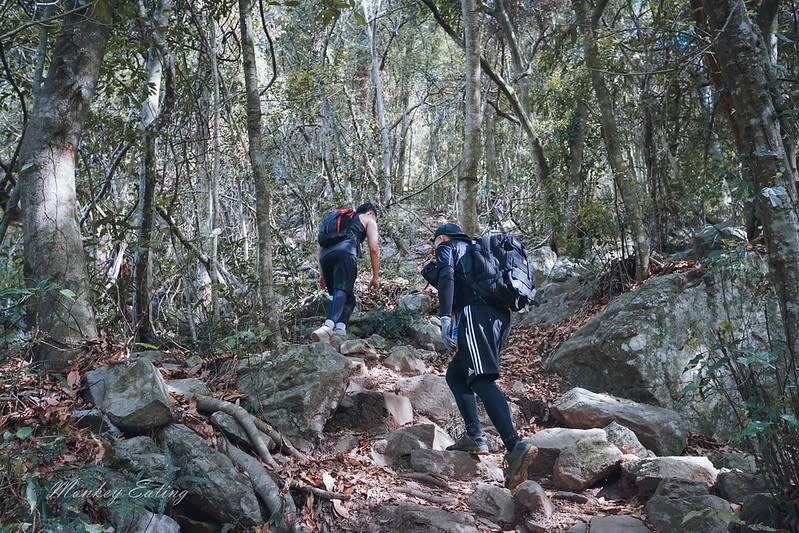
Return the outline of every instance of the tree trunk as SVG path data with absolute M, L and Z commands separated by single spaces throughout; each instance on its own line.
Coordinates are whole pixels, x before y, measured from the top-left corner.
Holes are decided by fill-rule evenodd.
M 271 191 L 261 133 L 261 112 L 252 21 L 252 0 L 239 0 L 243 70 L 245 82 L 248 142 L 249 146 L 249 156 L 256 188 L 256 213 L 258 236 L 258 269 L 259 291 L 262 313 L 267 326 L 272 333 L 274 341 L 279 342 L 282 336 L 280 330 L 279 309 L 273 281 L 272 235 L 270 223 L 271 211 Z
M 650 247 L 649 239 L 643 219 L 640 187 L 635 177 L 629 168 L 623 154 L 621 141 L 614 110 L 614 103 L 599 64 L 596 29 L 608 0 L 601 0 L 593 12 L 590 26 L 586 25 L 586 6 L 583 0 L 572 0 L 581 30 L 586 42 L 586 61 L 600 111 L 600 120 L 604 142 L 608 153 L 607 155 L 615 183 L 621 195 L 629 228 L 633 238 L 636 260 L 635 278 L 639 281 L 648 277 Z
M 743 163 L 754 178 L 768 251 L 768 258 L 771 280 L 778 295 L 788 350 L 793 362 L 799 355 L 799 238 L 799 217 L 797 211 L 797 199 L 795 166 L 784 143 L 792 141 L 784 135 L 770 88 L 777 86 L 768 50 L 764 47 L 763 37 L 747 13 L 747 6 L 740 0 L 705 0 L 704 5 L 711 29 L 716 33 L 714 51 L 728 88 L 740 134 L 739 150 Z
M 36 97 L 31 117 L 21 144 L 19 181 L 23 210 L 25 278 L 30 288 L 45 283 L 56 284 L 56 289 L 36 290 L 29 309 L 32 327 L 42 333 L 43 341 L 35 346 L 35 357 L 49 368 L 63 368 L 76 352 L 82 337 L 95 337 L 97 333 L 93 310 L 90 300 L 86 258 L 78 224 L 77 213 L 74 160 L 112 26 L 113 1 L 99 0 L 88 5 L 85 9 L 69 13 L 57 38 L 48 75 Z M 66 10 L 79 8 L 80 1 L 67 2 Z
M 141 124 L 143 132 L 143 149 L 140 172 L 138 224 L 139 228 L 133 270 L 134 285 L 133 304 L 133 325 L 138 341 L 150 342 L 156 337 L 152 320 L 152 279 L 150 249 L 155 213 L 154 207 L 155 189 L 157 184 L 156 161 L 157 143 L 153 125 L 164 110 L 160 105 L 161 85 L 164 67 L 162 54 L 154 43 L 148 52 L 147 67 L 147 90 L 141 111 Z M 172 7 L 172 0 L 160 0 L 152 18 L 155 24 L 155 32 L 166 26 Z M 147 17 L 143 2 L 139 0 L 139 15 Z
M 478 174 L 481 151 L 481 138 L 480 131 L 482 118 L 481 107 L 481 82 L 479 14 L 476 0 L 462 0 L 462 7 L 464 30 L 464 48 L 466 57 L 465 66 L 464 139 L 462 157 L 457 183 L 457 203 L 459 220 L 462 228 L 468 235 L 476 235 L 480 232 L 477 217 Z

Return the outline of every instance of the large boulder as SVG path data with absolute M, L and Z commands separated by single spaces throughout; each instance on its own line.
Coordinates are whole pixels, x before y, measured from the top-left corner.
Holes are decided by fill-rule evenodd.
M 166 384 L 159 371 L 144 357 L 129 366 L 119 365 L 101 367 L 86 374 L 92 398 L 95 403 L 117 427 L 129 432 L 142 433 L 173 422 L 174 416 Z
M 685 449 L 687 442 L 687 431 L 678 412 L 607 395 L 601 395 L 578 387 L 570 390 L 554 403 L 551 409 L 554 418 L 568 427 L 585 429 L 605 427 L 614 421 L 633 431 L 643 445 L 652 450 L 658 455 L 678 455 Z
M 344 396 L 353 367 L 349 359 L 341 355 L 329 345 L 323 342 L 303 345 L 292 345 L 272 353 L 269 361 L 262 361 L 257 367 L 238 379 L 237 387 L 259 403 L 269 422 L 291 439 L 295 445 L 306 451 L 311 450 L 320 439 L 324 426 Z
M 235 522 L 246 526 L 260 524 L 264 522 L 260 509 L 258 500 L 248 477 L 238 471 L 228 457 L 208 446 L 203 438 L 187 427 L 179 424 L 171 424 L 160 431 L 159 437 L 169 450 L 173 464 L 177 468 L 175 483 L 179 488 L 187 491 L 185 502 L 188 506 L 216 520 L 220 523 Z
M 652 278 L 632 292 L 622 294 L 560 346 L 546 362 L 547 369 L 556 370 L 577 386 L 671 409 L 678 411 L 690 430 L 706 435 L 728 438 L 735 432 L 728 401 L 719 394 L 700 395 L 696 390 L 686 395 L 684 389 L 696 379 L 701 369 L 690 362 L 711 352 L 718 341 L 718 332 L 724 327 L 730 328 L 730 338 L 745 338 L 756 350 L 765 347 L 766 327 L 764 303 L 752 297 L 753 291 L 715 279 L 711 273 L 699 270 L 691 270 Z M 716 375 L 724 385 L 733 385 L 720 370 Z M 778 316 L 778 310 L 769 303 L 771 316 Z
M 450 512 L 433 507 L 409 504 L 404 504 L 396 506 L 385 506 L 379 509 L 374 521 L 368 529 L 369 533 L 392 533 L 400 531 L 404 533 L 479 533 L 474 516 L 461 512 Z
M 729 514 L 731 510 L 729 503 L 719 497 L 710 495 L 706 485 L 700 482 L 693 482 L 676 479 L 665 479 L 658 487 L 654 495 L 647 503 L 646 508 L 649 521 L 655 526 L 657 531 L 673 533 L 727 533 L 729 525 L 720 518 L 712 514 L 713 510 L 725 512 Z M 710 515 L 702 514 L 686 520 L 687 515 L 695 511 L 711 511 Z

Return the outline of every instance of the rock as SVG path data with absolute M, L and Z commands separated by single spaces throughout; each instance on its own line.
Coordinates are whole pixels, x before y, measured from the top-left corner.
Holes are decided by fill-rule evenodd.
M 375 522 L 371 524 L 368 530 L 369 533 L 395 533 L 400 531 L 404 533 L 479 533 L 473 516 L 466 513 L 451 513 L 437 508 L 418 505 L 405 504 L 397 506 L 383 506 L 378 512 Z
M 786 526 L 780 522 L 780 518 L 784 513 L 779 504 L 770 493 L 758 493 L 744 498 L 741 508 L 739 516 L 747 525 L 741 525 L 731 528 L 731 531 L 738 533 L 755 533 L 762 530 L 761 526 L 771 527 L 777 529 Z M 756 527 L 748 527 L 748 525 L 754 526 Z
M 720 496 L 730 502 L 740 504 L 748 497 L 758 493 L 764 493 L 768 491 L 768 481 L 761 475 L 742 472 L 738 470 L 731 470 L 725 469 L 719 472 L 716 481 L 716 488 Z
M 85 428 L 96 434 L 102 434 L 107 433 L 113 437 L 122 437 L 122 432 L 109 419 L 103 412 L 98 409 L 92 409 L 88 410 L 75 410 L 70 415 L 73 425 L 77 428 L 81 429 Z
M 646 501 L 664 480 L 669 479 L 702 483 L 706 486 L 711 485 L 715 482 L 718 472 L 706 457 L 678 457 L 660 457 L 640 460 L 634 463 L 630 462 L 622 464 L 622 469 L 627 476 L 634 478 L 639 491 L 640 500 Z
M 87 373 L 87 380 L 91 382 L 96 380 L 92 394 L 96 404 L 100 407 L 114 424 L 125 431 L 145 432 L 173 422 L 174 416 L 166 385 L 159 371 L 147 359 L 139 359 L 130 366 L 118 365 L 105 367 L 103 371 L 97 370 Z
M 508 489 L 484 483 L 478 483 L 477 487 L 474 493 L 468 498 L 467 503 L 472 510 L 476 513 L 487 517 L 503 528 L 510 528 L 514 522 L 514 499 Z
M 521 323 L 534 323 L 542 327 L 548 326 L 565 320 L 592 298 L 595 281 L 589 277 L 582 278 L 585 269 L 579 267 L 570 259 L 566 257 L 559 257 L 543 281 L 535 281 L 534 305 Z
M 517 486 L 513 495 L 513 500 L 516 505 L 517 516 L 538 515 L 542 515 L 548 517 L 554 513 L 554 507 L 543 488 L 537 482 L 530 480 L 526 480 Z
M 376 360 L 378 357 L 376 350 L 366 341 L 362 339 L 353 339 L 342 342 L 338 349 L 341 354 L 352 357 L 358 357 L 367 360 Z
M 453 442 L 449 437 L 434 424 L 420 424 L 393 431 L 386 435 L 386 444 L 383 452 L 390 463 L 398 461 L 409 461 L 412 450 L 424 449 L 442 450 Z
M 418 292 L 400 297 L 397 301 L 397 307 L 414 313 L 420 315 L 420 316 L 429 314 L 432 304 L 432 299 L 429 294 L 421 292 Z
M 621 425 L 614 421 L 604 428 L 608 442 L 613 444 L 624 454 L 631 454 L 641 458 L 649 457 L 655 455 L 642 445 L 633 431 L 626 427 Z
M 558 258 L 556 253 L 548 246 L 543 246 L 528 252 L 528 261 L 533 277 L 534 286 L 538 288 L 543 286 L 546 280 L 556 263 Z
M 581 504 L 585 504 L 591 501 L 591 499 L 584 495 L 566 491 L 557 491 L 552 495 L 552 500 L 562 500 L 569 501 L 575 503 Z
M 616 446 L 607 442 L 587 441 L 582 441 L 561 451 L 553 470 L 553 480 L 556 488 L 564 490 L 581 490 L 589 487 L 610 474 L 616 469 L 622 458 L 622 454 Z
M 198 395 L 209 396 L 211 393 L 205 383 L 200 380 L 193 378 L 181 379 L 167 380 L 166 383 L 168 392 L 178 394 L 189 398 L 193 395 Z
M 126 468 L 134 472 L 141 472 L 146 477 L 160 478 L 167 471 L 167 462 L 162 450 L 153 439 L 147 436 L 139 436 L 127 439 L 114 441 L 112 449 L 116 458 L 122 461 Z
M 416 449 L 411 451 L 410 458 L 410 466 L 414 471 L 461 480 L 472 480 L 476 477 L 480 460 L 466 452 L 454 452 L 425 449 Z
M 229 458 L 221 453 L 208 447 L 203 438 L 185 426 L 178 424 L 171 424 L 162 429 L 159 436 L 169 449 L 174 465 L 177 469 L 174 483 L 180 488 L 188 491 L 184 503 L 221 523 L 234 522 L 247 526 L 264 523 L 258 500 L 255 495 L 250 480 L 236 469 Z
M 389 341 L 383 337 L 377 334 L 371 334 L 366 340 L 368 344 L 376 349 L 381 350 L 388 349 L 389 345 Z
M 660 531 L 672 533 L 727 533 L 727 523 L 717 517 L 712 516 L 712 510 L 731 512 L 730 506 L 728 502 L 718 497 L 709 495 L 705 483 L 673 479 L 665 479 L 658 486 L 653 497 L 646 504 L 647 515 L 650 522 Z M 686 515 L 693 511 L 705 511 L 711 513 L 707 516 L 697 516 L 685 521 Z
M 397 380 L 394 389 L 395 393 L 409 398 L 416 413 L 422 414 L 443 427 L 447 427 L 458 414 L 457 405 L 444 377 L 431 374 Z
M 409 336 L 417 347 L 428 350 L 433 350 L 439 352 L 445 352 L 450 349 L 445 345 L 441 339 L 440 327 L 423 320 L 422 322 L 414 323 L 409 326 L 408 331 Z
M 252 450 L 254 449 L 249 436 L 244 429 L 233 416 L 223 412 L 218 411 L 213 413 L 210 417 L 211 424 L 218 429 L 223 432 L 228 439 L 237 446 Z M 261 438 L 268 448 L 273 449 L 275 444 L 267 434 L 259 431 Z
M 410 401 L 406 397 L 393 394 L 375 391 L 361 391 L 344 397 L 333 415 L 326 425 L 326 429 L 333 431 L 342 428 L 364 431 L 370 434 L 380 434 L 400 427 L 413 422 L 413 409 Z
M 573 388 L 565 394 L 553 404 L 551 411 L 556 420 L 572 428 L 595 428 L 604 427 L 614 421 L 632 430 L 645 447 L 652 450 L 658 455 L 679 455 L 687 446 L 687 432 L 682 422 L 682 418 L 677 412 L 607 395 L 602 395 L 580 388 Z
M 180 533 L 180 524 L 168 516 L 164 515 L 156 514 L 149 512 L 145 512 L 142 514 L 137 514 L 131 518 L 130 523 L 125 523 L 121 530 L 127 533 Z
M 735 392 L 735 384 L 722 367 L 714 375 L 733 396 L 731 400 L 718 393 L 683 392 L 684 388 L 695 380 L 704 367 L 690 362 L 712 352 L 717 342 L 718 324 L 730 324 L 729 338 L 746 338 L 755 352 L 768 349 L 767 322 L 779 320 L 779 311 L 773 303 L 754 296 L 758 291 L 746 286 L 745 281 L 729 290 L 719 290 L 727 282 L 714 278 L 713 271 L 697 270 L 652 277 L 634 291 L 624 293 L 610 302 L 605 309 L 578 330 L 546 360 L 546 369 L 557 371 L 576 386 L 591 390 L 607 392 L 637 401 L 677 411 L 685 428 L 703 435 L 726 439 L 737 435 L 734 419 L 730 414 L 729 401 L 740 401 Z M 618 421 L 634 430 L 643 444 L 660 455 L 679 454 L 670 444 L 669 451 L 660 452 L 642 437 L 636 428 Z M 752 257 L 743 260 L 754 262 L 754 268 L 765 268 L 762 260 Z
M 612 515 L 610 516 L 597 516 L 592 518 L 589 523 L 588 530 L 592 533 L 650 533 L 651 531 L 642 520 L 631 516 L 623 515 Z
M 272 359 L 238 379 L 237 384 L 238 388 L 260 404 L 265 413 L 269 413 L 269 422 L 290 439 L 300 449 L 308 451 L 318 442 L 325 425 L 343 397 L 353 368 L 349 360 L 323 342 L 303 345 L 293 345 L 273 352 Z
M 707 457 L 715 467 L 720 470 L 725 468 L 731 470 L 738 470 L 745 473 L 757 473 L 757 467 L 756 460 L 754 455 L 734 452 L 717 452 Z
M 418 355 L 407 349 L 401 349 L 408 347 L 399 347 L 400 349 L 392 349 L 391 353 L 383 362 L 384 366 L 404 376 L 415 376 L 425 374 L 427 369 L 425 363 Z
M 587 429 L 549 428 L 538 432 L 526 439 L 538 449 L 538 453 L 528 469 L 528 475 L 547 477 L 551 476 L 556 461 L 562 450 L 583 441 L 606 441 L 606 432 L 601 429 Z

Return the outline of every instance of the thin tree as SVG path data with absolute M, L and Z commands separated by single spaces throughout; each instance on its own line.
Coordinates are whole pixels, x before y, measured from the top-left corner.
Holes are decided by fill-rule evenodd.
M 462 0 L 462 7 L 464 31 L 465 73 L 464 136 L 462 159 L 457 180 L 457 207 L 460 224 L 465 232 L 472 235 L 479 233 L 479 225 L 477 219 L 477 200 L 481 151 L 481 125 L 482 119 L 481 90 L 480 39 L 479 9 L 476 0 Z
M 252 18 L 253 0 L 239 0 L 239 5 L 242 57 L 246 97 L 247 129 L 249 148 L 249 157 L 256 189 L 256 213 L 258 236 L 258 268 L 259 294 L 264 318 L 274 340 L 279 341 L 281 337 L 278 301 L 274 290 L 273 273 L 273 240 L 270 223 L 271 209 L 271 192 L 261 131 L 261 112 Z

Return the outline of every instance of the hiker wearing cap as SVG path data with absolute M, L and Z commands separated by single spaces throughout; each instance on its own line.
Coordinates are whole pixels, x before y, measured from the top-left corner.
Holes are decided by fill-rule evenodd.
M 476 397 L 480 398 L 492 423 L 497 430 L 506 448 L 505 486 L 512 490 L 526 478 L 527 469 L 533 458 L 535 448 L 528 442 L 520 441 L 513 425 L 507 400 L 495 382 L 499 375 L 499 353 L 510 332 L 510 311 L 489 305 L 482 299 L 469 281 L 472 264 L 470 251 L 471 239 L 455 224 L 440 225 L 435 231 L 432 242 L 438 274 L 434 285 L 438 290 L 442 341 L 456 351 L 446 371 L 446 380 L 453 394 L 465 426 L 465 434 L 446 450 L 463 451 L 478 455 L 489 454 L 488 444 L 479 419 Z
M 332 335 L 346 336 L 346 326 L 355 307 L 356 301 L 354 293 L 354 286 L 357 275 L 357 259 L 361 253 L 361 243 L 366 240 L 369 249 L 372 273 L 368 288 L 373 293 L 379 286 L 378 276 L 380 261 L 380 256 L 378 244 L 377 210 L 373 204 L 367 202 L 358 207 L 352 215 L 349 230 L 345 238 L 328 247 L 318 246 L 317 255 L 321 274 L 319 280 L 320 287 L 331 295 L 332 299 L 325 323 L 311 334 L 313 341 L 328 341 Z

